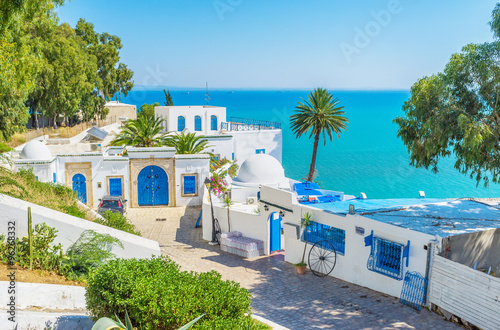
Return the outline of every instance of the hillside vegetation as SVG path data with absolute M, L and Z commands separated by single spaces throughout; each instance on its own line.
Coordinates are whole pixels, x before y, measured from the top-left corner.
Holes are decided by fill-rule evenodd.
M 22 168 L 19 172 L 15 173 L 0 167 L 0 193 L 36 204 L 74 216 L 92 221 L 94 220 L 91 214 L 80 208 L 77 203 L 78 200 L 74 192 L 69 188 L 63 185 L 48 183 L 37 181 L 35 176 L 31 170 L 24 170 Z

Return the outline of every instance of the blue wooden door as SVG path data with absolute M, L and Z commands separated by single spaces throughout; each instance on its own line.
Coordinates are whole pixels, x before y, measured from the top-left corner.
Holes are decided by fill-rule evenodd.
M 270 252 L 281 250 L 281 217 L 278 213 L 274 212 L 270 215 Z
M 139 206 L 168 205 L 169 200 L 168 189 L 168 179 L 167 175 L 163 169 L 157 166 L 147 166 L 139 173 L 137 186 L 138 194 L 138 202 Z
M 72 187 L 73 191 L 77 192 L 78 197 L 82 203 L 87 203 L 86 186 L 86 181 L 85 177 L 81 174 L 75 174 L 72 179 Z
M 122 179 L 120 178 L 110 178 L 109 181 L 109 195 L 114 196 L 122 196 Z

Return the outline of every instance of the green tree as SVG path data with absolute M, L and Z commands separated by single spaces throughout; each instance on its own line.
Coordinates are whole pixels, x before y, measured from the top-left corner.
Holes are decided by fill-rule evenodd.
M 111 100 L 114 94 L 118 93 L 120 100 L 122 94 L 127 96 L 129 91 L 133 88 L 133 80 L 132 82 L 133 72 L 124 64 L 119 62 L 120 58 L 119 51 L 122 48 L 121 39 L 117 36 L 106 33 L 95 33 L 93 24 L 82 19 L 77 22 L 76 30 L 76 34 L 81 37 L 86 44 L 89 53 L 95 56 L 97 61 L 97 73 L 99 78 L 96 84 L 96 88 L 103 99 L 107 101 Z
M 454 166 L 460 173 L 468 174 L 479 184 L 482 180 L 486 187 L 490 180 L 497 184 L 500 177 L 500 115 L 499 111 L 500 91 L 500 4 L 497 4 L 492 15 L 491 27 L 497 40 L 491 43 L 471 44 L 464 46 L 460 53 L 453 54 L 449 62 L 445 67 L 444 72 L 420 79 L 412 86 L 410 98 L 403 105 L 404 116 L 399 116 L 394 120 L 399 126 L 398 135 L 404 142 L 410 155 L 410 164 L 416 167 L 423 167 L 437 173 L 439 159 L 453 155 L 456 160 Z
M 139 115 L 142 116 L 149 117 L 147 118 L 152 118 L 155 116 L 154 107 L 159 105 L 158 101 L 153 104 L 144 104 L 140 107 L 140 111 Z
M 167 106 L 174 106 L 174 104 L 172 98 L 172 97 L 169 91 L 165 91 L 165 89 L 163 89 L 163 91 L 165 95 L 165 100 L 164 105 Z
M 162 124 L 164 120 L 159 118 L 155 119 L 151 117 L 140 116 L 135 120 L 129 120 L 119 134 L 110 144 L 114 146 L 150 147 L 161 146 L 165 137 L 165 134 L 160 134 L 163 129 Z
M 222 201 L 223 207 L 226 208 L 227 208 L 228 228 L 228 232 L 232 231 L 231 230 L 230 219 L 230 207 L 234 205 L 234 201 L 228 196 L 226 196 Z
M 187 133 L 181 132 L 180 134 L 176 133 L 169 135 L 164 138 L 163 144 L 170 147 L 174 147 L 177 154 L 194 154 L 203 153 L 208 146 L 209 148 L 208 141 L 201 136 L 198 136 L 194 133 Z
M 38 104 L 44 111 L 45 115 L 50 116 L 52 120 L 53 127 L 57 127 L 57 120 L 59 116 L 66 118 L 68 125 L 70 119 L 81 109 L 81 100 L 87 95 L 91 94 L 94 89 L 94 85 L 97 69 L 95 57 L 87 53 L 82 39 L 76 36 L 75 30 L 65 23 L 58 27 L 49 36 L 51 42 L 46 44 L 43 51 L 44 57 L 44 68 L 39 72 L 37 86 L 39 86 L 35 91 L 36 95 L 32 104 Z
M 45 0 L 18 0 L 16 1 L 0 1 L 0 8 L 0 139 L 7 140 L 16 132 L 23 130 L 29 116 L 26 102 L 28 95 L 35 87 L 34 77 L 43 63 L 40 49 L 42 45 L 37 37 L 40 26 L 55 24 L 57 19 L 54 10 L 55 6 L 63 4 L 62 0 L 49 1 Z
M 310 133 L 309 138 L 314 137 L 313 153 L 309 171 L 307 176 L 307 180 L 312 182 L 314 177 L 316 159 L 317 155 L 317 151 L 320 135 L 323 134 L 324 143 L 326 146 L 326 135 L 332 141 L 334 132 L 340 139 L 340 134 L 343 130 L 347 130 L 348 119 L 344 115 L 343 106 L 339 106 L 340 101 L 332 96 L 326 89 L 317 88 L 309 94 L 307 101 L 302 98 L 303 102 L 299 102 L 294 113 L 290 117 L 292 130 L 298 139 L 304 134 Z

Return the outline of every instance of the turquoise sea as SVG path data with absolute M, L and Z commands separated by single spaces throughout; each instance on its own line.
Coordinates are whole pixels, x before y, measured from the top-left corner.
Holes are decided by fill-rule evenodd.
M 408 91 L 332 91 L 340 100 L 350 121 L 348 131 L 324 146 L 320 141 L 316 166 L 318 174 L 316 180 L 320 181 L 325 189 L 343 191 L 347 194 L 357 195 L 361 192 L 365 192 L 369 198 L 405 198 L 418 197 L 418 190 L 424 190 L 427 197 L 437 198 L 458 197 L 500 197 L 500 185 L 491 184 L 488 188 L 476 187 L 475 181 L 453 169 L 454 159 L 445 159 L 439 165 L 439 171 L 436 175 L 429 170 L 415 168 L 409 165 L 409 160 L 406 148 L 397 135 L 397 126 L 391 120 L 402 113 L 402 104 L 410 96 Z M 274 90 L 212 90 L 211 94 L 210 105 L 223 106 L 227 108 L 227 115 L 282 122 L 283 132 L 283 164 L 286 176 L 299 180 L 307 175 L 311 158 L 313 141 L 305 136 L 297 140 L 290 130 L 289 118 L 301 97 L 306 98 L 309 90 L 278 91 Z M 129 93 L 128 97 L 122 98 L 122 102 L 136 105 L 139 109 L 141 104 L 158 102 L 163 105 L 164 95 L 162 90 L 146 90 L 139 87 Z M 170 90 L 175 105 L 199 105 L 206 104 L 204 90 Z

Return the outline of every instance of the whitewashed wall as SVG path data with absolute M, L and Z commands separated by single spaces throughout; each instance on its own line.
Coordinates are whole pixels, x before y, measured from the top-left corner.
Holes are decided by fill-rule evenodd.
M 201 205 L 203 200 L 204 186 L 204 180 L 209 174 L 209 165 L 210 157 L 207 155 L 175 155 L 175 176 L 176 206 L 190 206 Z M 182 197 L 182 174 L 189 174 L 191 173 L 196 173 L 198 177 L 197 196 L 193 197 Z
M 205 135 L 216 134 L 220 130 L 221 124 L 219 123 L 226 121 L 226 107 L 204 106 L 155 106 L 155 116 L 156 118 L 160 117 L 167 120 L 165 132 L 177 132 L 178 126 L 178 116 L 185 116 L 185 126 L 190 132 Z M 195 124 L 194 119 L 197 115 L 201 117 L 202 121 L 202 131 L 198 132 L 195 131 Z M 217 116 L 218 122 L 217 120 L 218 127 L 216 131 L 211 130 L 211 116 L 213 115 Z
M 30 168 L 33 170 L 33 174 L 37 177 L 38 181 L 45 182 L 53 182 L 53 173 L 56 173 L 56 161 L 55 159 L 52 161 L 40 161 L 32 160 L 34 161 L 29 160 L 23 161 L 23 160 L 15 162 L 15 167 L 16 171 L 22 168 L 26 169 Z
M 254 210 L 258 209 L 260 205 L 255 205 L 250 212 L 247 210 L 238 209 L 238 204 L 229 209 L 229 215 L 231 226 L 231 231 L 239 231 L 246 237 L 247 237 L 264 241 L 264 249 L 265 253 L 269 253 L 269 216 L 255 213 Z M 202 238 L 207 241 L 211 241 L 212 237 L 212 217 L 210 203 L 208 199 L 208 191 L 205 190 L 205 197 L 203 201 L 202 222 Z M 219 222 L 222 232 L 228 232 L 228 210 L 212 195 L 214 203 L 214 215 Z
M 233 145 L 235 156 L 239 165 L 241 165 L 246 159 L 255 154 L 257 149 L 265 149 L 265 154 L 270 155 L 277 159 L 281 164 L 282 160 L 282 131 L 278 129 L 274 130 L 246 131 L 232 131 L 227 133 L 232 135 L 234 141 Z
M 481 328 L 486 329 L 496 330 L 500 329 L 500 279 L 436 255 L 433 259 L 430 276 L 430 282 L 429 299 L 432 304 L 436 305 L 457 316 Z
M 217 135 L 213 136 L 206 136 L 209 147 L 205 150 L 211 153 L 220 155 L 221 159 L 225 157 L 229 160 L 232 160 L 232 154 L 234 150 L 233 147 L 233 137 L 230 135 Z
M 134 235 L 109 227 L 97 224 L 93 222 L 72 216 L 28 202 L 0 194 L 0 233 L 6 233 L 9 222 L 14 221 L 16 229 L 16 237 L 21 238 L 28 235 L 27 216 L 27 211 L 28 207 L 32 208 L 33 229 L 36 224 L 43 223 L 58 230 L 57 237 L 54 243 L 62 243 L 64 250 L 71 246 L 80 236 L 83 231 L 90 229 L 102 234 L 108 234 L 118 239 L 123 243 L 124 249 L 115 246 L 112 250 L 118 258 L 148 258 L 152 255 L 161 255 L 161 251 L 157 242 Z

